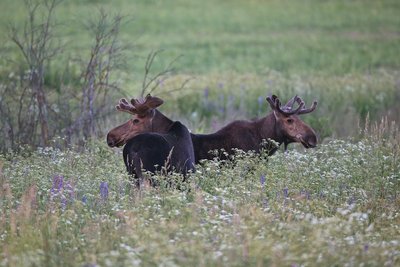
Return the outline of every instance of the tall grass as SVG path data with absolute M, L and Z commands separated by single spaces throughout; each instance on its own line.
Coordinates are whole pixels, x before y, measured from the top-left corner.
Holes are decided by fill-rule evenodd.
M 124 96 L 135 97 L 140 92 L 145 56 L 153 49 L 166 49 L 155 62 L 154 71 L 161 69 L 174 58 L 182 54 L 177 66 L 180 70 L 160 82 L 157 94 L 166 101 L 160 109 L 173 119 L 183 121 L 192 131 L 202 133 L 216 130 L 231 120 L 264 116 L 269 111 L 265 98 L 270 93 L 277 94 L 283 102 L 298 93 L 309 105 L 315 98 L 319 103 L 316 111 L 302 118 L 318 132 L 321 141 L 316 149 L 304 150 L 298 146 L 286 153 L 278 152 L 272 157 L 238 152 L 231 161 L 210 161 L 200 164 L 185 184 L 179 174 L 155 175 L 162 186 L 137 190 L 126 173 L 120 150 L 109 149 L 103 140 L 91 140 L 85 147 L 61 149 L 64 139 L 57 139 L 47 148 L 21 148 L 18 153 L 11 151 L 0 155 L 0 266 L 143 266 L 152 265 L 175 266 L 345 266 L 349 265 L 396 266 L 400 264 L 400 216 L 399 212 L 400 168 L 400 136 L 398 128 L 399 114 L 400 21 L 398 17 L 400 6 L 396 0 L 366 1 L 273 0 L 269 1 L 186 1 L 70 0 L 62 3 L 57 11 L 57 21 L 62 26 L 55 30 L 65 46 L 64 54 L 51 65 L 46 77 L 46 87 L 67 90 L 80 87 L 79 69 L 77 62 L 91 42 L 83 30 L 82 18 L 91 16 L 95 9 L 102 7 L 110 12 L 121 12 L 134 20 L 121 28 L 122 44 L 134 45 L 125 56 L 129 66 L 118 74 L 118 82 L 124 86 Z M 19 64 L 20 56 L 6 37 L 6 24 L 11 21 L 18 26 L 24 15 L 22 1 L 2 0 L 0 4 L 0 39 L 2 43 L 0 63 L 0 90 L 25 68 Z M 101 127 L 105 131 L 128 118 L 117 114 L 109 116 Z M 191 79 L 184 90 L 169 93 L 189 78 Z
M 2 157 L 1 194 L 1 266 L 85 266 L 188 265 L 193 264 L 203 266 L 278 265 L 383 265 L 394 266 L 400 263 L 399 217 L 400 163 L 400 138 L 398 130 L 384 121 L 379 127 L 367 127 L 361 138 L 352 142 L 338 140 L 322 145 L 317 149 L 298 152 L 279 153 L 267 159 L 264 155 L 238 153 L 233 161 L 224 162 L 214 161 L 205 162 L 179 190 L 167 187 L 147 188 L 140 191 L 132 187 L 122 165 L 120 158 L 102 144 L 94 143 L 81 153 L 51 149 L 39 150 L 23 156 L 7 155 Z M 179 176 L 159 176 L 155 177 L 161 181 L 174 179 L 179 180 Z
M 83 17 L 93 17 L 93 10 L 103 8 L 111 13 L 121 13 L 132 21 L 121 26 L 121 45 L 132 47 L 123 55 L 128 64 L 125 70 L 121 68 L 115 78 L 124 90 L 123 94 L 129 97 L 138 96 L 144 70 L 145 54 L 154 49 L 164 49 L 164 53 L 154 61 L 154 72 L 164 67 L 175 57 L 182 55 L 175 67 L 180 71 L 172 74 L 172 83 L 154 93 L 165 97 L 164 111 L 177 119 L 182 120 L 194 130 L 204 132 L 214 130 L 228 121 L 237 118 L 250 118 L 266 114 L 266 104 L 258 100 L 273 92 L 285 101 L 296 93 L 309 101 L 316 99 L 320 102 L 316 116 L 306 119 L 321 134 L 321 139 L 334 136 L 347 136 L 355 134 L 355 125 L 364 120 L 368 113 L 372 121 L 386 115 L 397 121 L 399 93 L 398 69 L 400 65 L 400 37 L 397 32 L 400 22 L 395 15 L 400 8 L 397 1 L 318 1 L 314 0 L 288 1 L 136 1 L 117 0 L 111 4 L 106 1 L 64 1 L 56 11 L 58 26 L 55 33 L 64 45 L 64 52 L 49 67 L 45 81 L 48 88 L 62 88 L 56 90 L 70 90 L 81 87 L 78 58 L 86 58 L 91 41 L 85 29 Z M 16 65 L 20 56 L 7 38 L 7 23 L 13 23 L 21 27 L 25 12 L 22 2 L 5 0 L 0 3 L 0 26 L 4 55 L 0 69 L 0 79 L 5 87 L 14 74 L 23 71 L 23 66 Z M 178 87 L 187 76 L 193 79 L 183 90 L 169 94 L 164 93 Z M 101 125 L 107 129 L 115 125 Z M 109 121 L 117 120 L 111 117 Z
M 144 58 L 135 58 L 134 55 L 143 57 L 152 49 L 165 49 L 170 56 L 185 55 L 181 60 L 181 69 L 185 73 L 205 74 L 217 72 L 235 71 L 241 73 L 261 73 L 268 68 L 287 73 L 318 73 L 341 74 L 367 71 L 378 68 L 395 69 L 399 67 L 399 38 L 398 30 L 400 23 L 397 14 L 400 8 L 397 0 L 375 1 L 331 1 L 307 0 L 295 1 L 291 0 L 279 1 L 180 1 L 136 1 L 118 0 L 111 3 L 107 1 L 65 1 L 58 10 L 57 15 L 59 24 L 58 34 L 68 46 L 66 54 L 79 56 L 89 45 L 90 39 L 85 33 L 82 19 L 93 16 L 93 11 L 101 7 L 113 14 L 120 12 L 133 20 L 121 29 L 124 42 L 136 45 L 127 56 L 131 63 L 127 71 L 130 77 L 135 77 L 142 69 Z M 10 44 L 7 45 L 6 26 L 9 22 L 19 24 L 24 18 L 24 8 L 21 0 L 15 1 L 5 0 L 0 3 L 2 14 L 0 20 L 1 34 L 0 39 L 10 49 Z M 162 64 L 169 63 L 169 57 L 159 59 Z

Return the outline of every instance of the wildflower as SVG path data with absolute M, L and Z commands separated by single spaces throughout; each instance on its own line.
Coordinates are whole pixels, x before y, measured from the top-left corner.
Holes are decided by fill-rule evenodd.
M 287 198 L 288 196 L 288 188 L 284 188 L 283 190 L 284 198 Z
M 51 194 L 53 195 L 58 193 L 63 189 L 64 177 L 59 175 L 57 175 L 53 177 L 52 187 L 51 190 Z
M 67 199 L 63 194 L 60 196 L 61 200 L 61 209 L 64 210 L 66 209 L 68 200 Z
M 67 181 L 64 187 L 69 200 L 71 201 L 69 202 L 73 202 L 73 201 L 75 198 L 75 189 L 74 184 L 69 181 Z
M 100 195 L 102 199 L 102 200 L 106 200 L 108 197 L 109 191 L 108 187 L 108 183 L 106 182 L 101 182 L 100 187 Z
M 266 179 L 265 175 L 261 175 L 260 178 L 260 182 L 263 187 L 265 184 Z
M 209 95 L 209 89 L 207 86 L 204 90 L 204 96 L 205 100 L 207 100 Z

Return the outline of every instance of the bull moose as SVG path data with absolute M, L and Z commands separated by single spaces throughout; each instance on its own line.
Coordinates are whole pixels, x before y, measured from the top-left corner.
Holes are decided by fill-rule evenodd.
M 173 170 L 185 174 L 189 171 L 193 171 L 195 158 L 190 134 L 187 128 L 178 121 L 173 121 L 165 117 L 163 126 L 155 120 L 151 119 L 157 111 L 156 108 L 164 102 L 161 99 L 149 96 L 144 100 L 132 99 L 130 104 L 126 99 L 121 99 L 116 108 L 120 111 L 126 112 L 134 116 L 133 118 L 123 125 L 116 128 L 109 132 L 107 140 L 109 146 L 120 146 L 126 143 L 123 152 L 123 156 L 126 167 L 129 174 L 133 174 L 136 178 L 143 179 L 142 169 L 155 173 L 164 167 L 168 170 Z
M 271 113 L 260 119 L 252 121 L 237 120 L 232 122 L 213 134 L 190 134 L 191 139 L 194 151 L 195 163 L 199 163 L 203 159 L 211 159 L 215 156 L 209 151 L 224 149 L 228 154 L 234 153 L 234 148 L 246 151 L 252 150 L 259 152 L 265 144 L 264 139 L 269 147 L 269 155 L 273 155 L 279 146 L 274 146 L 267 140 L 273 140 L 280 145 L 283 143 L 286 151 L 288 144 L 295 142 L 301 143 L 304 147 L 309 148 L 315 147 L 317 143 L 317 138 L 314 130 L 300 119 L 299 115 L 305 114 L 314 111 L 317 105 L 315 100 L 310 108 L 306 108 L 303 100 L 296 95 L 283 106 L 276 95 L 266 97 L 266 99 L 272 109 Z M 132 98 L 131 102 L 135 109 L 135 112 L 130 112 L 133 116 L 129 121 L 111 130 L 107 136 L 107 142 L 110 147 L 121 146 L 128 142 L 128 140 L 141 133 L 151 132 L 161 134 L 167 134 L 174 122 L 163 114 L 156 108 L 162 104 L 162 99 L 148 95 L 142 103 Z M 126 111 L 121 104 L 116 108 L 122 111 Z M 128 103 L 125 99 L 119 103 Z M 297 102 L 298 108 L 293 107 Z

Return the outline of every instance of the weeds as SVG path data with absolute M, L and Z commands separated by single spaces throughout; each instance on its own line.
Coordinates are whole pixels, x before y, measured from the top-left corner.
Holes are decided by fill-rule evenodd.
M 160 187 L 137 190 L 129 181 L 120 156 L 105 148 L 103 144 L 96 144 L 81 153 L 51 149 L 38 150 L 24 159 L 15 156 L 2 158 L 3 170 L 1 205 L 2 212 L 0 233 L 2 253 L 1 266 L 50 265 L 80 266 L 85 264 L 112 265 L 172 264 L 185 265 L 252 265 L 265 264 L 288 265 L 320 265 L 343 264 L 395 265 L 399 263 L 400 240 L 398 239 L 400 218 L 398 211 L 400 186 L 398 152 L 398 131 L 393 129 L 378 133 L 371 126 L 358 141 L 332 141 L 313 150 L 302 151 L 292 150 L 269 157 L 238 152 L 232 161 L 205 161 L 179 191 L 175 189 L 183 178 L 179 176 L 155 176 L 160 182 Z M 387 136 L 378 139 L 376 134 Z

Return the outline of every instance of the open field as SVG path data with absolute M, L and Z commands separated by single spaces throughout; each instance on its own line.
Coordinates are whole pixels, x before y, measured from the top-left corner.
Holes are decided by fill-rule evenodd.
M 316 149 L 303 150 L 299 145 L 291 145 L 288 153 L 278 152 L 267 160 L 265 156 L 239 153 L 229 162 L 211 161 L 199 166 L 186 184 L 179 175 L 157 175 L 162 186 L 140 190 L 133 187 L 122 160 L 121 151 L 108 148 L 104 140 L 104 133 L 130 117 L 111 111 L 98 125 L 99 139 L 87 141 L 84 146 L 65 145 L 65 137 L 55 138 L 47 148 L 20 147 L 19 152 L 5 151 L 0 156 L 0 266 L 244 266 L 400 266 L 400 135 L 398 127 L 400 116 L 400 2 L 396 0 L 319 1 L 315 0 L 217 0 L 192 1 L 180 0 L 67 0 L 57 6 L 55 34 L 63 48 L 46 68 L 44 83 L 52 113 L 49 124 L 56 123 L 64 112 L 62 102 L 72 104 L 82 85 L 81 69 L 89 55 L 93 39 L 85 26 L 102 8 L 109 14 L 121 13 L 124 17 L 118 42 L 123 47 L 121 63 L 111 77 L 122 90 L 113 92 L 107 104 L 112 107 L 121 96 L 134 98 L 140 93 L 145 61 L 149 51 L 163 49 L 155 61 L 153 72 L 160 71 L 178 56 L 174 71 L 159 81 L 159 86 L 154 93 L 166 100 L 160 110 L 172 118 L 184 122 L 193 132 L 204 133 L 215 131 L 233 119 L 261 117 L 271 111 L 264 98 L 269 94 L 275 93 L 284 101 L 298 93 L 310 106 L 312 100 L 318 100 L 318 110 L 302 118 L 316 130 L 321 142 Z M 7 36 L 7 25 L 11 23 L 21 28 L 26 15 L 22 0 L 1 0 L 0 5 L 0 103 L 13 100 L 2 97 L 9 84 L 17 84 L 27 69 L 20 52 Z M 0 118 L 0 149 L 5 141 L 4 118 Z M 184 89 L 170 92 L 189 80 Z
M 161 109 L 177 118 L 184 121 L 195 131 L 208 131 L 214 118 L 218 125 L 237 118 L 251 118 L 264 114 L 268 106 L 258 104 L 257 99 L 271 93 L 277 94 L 284 100 L 298 93 L 308 102 L 319 99 L 318 117 L 311 118 L 322 139 L 331 136 L 347 136 L 355 134 L 354 126 L 368 114 L 372 120 L 379 120 L 381 116 L 387 115 L 394 120 L 398 120 L 399 83 L 400 51 L 400 20 L 396 14 L 400 7 L 398 1 L 203 1 L 120 1 L 66 1 L 57 6 L 55 35 L 63 46 L 63 52 L 53 60 L 46 73 L 46 82 L 49 90 L 73 91 L 80 87 L 80 72 L 83 63 L 77 59 L 88 58 L 93 41 L 85 25 L 96 17 L 99 9 L 103 8 L 110 15 L 118 13 L 126 17 L 121 26 L 119 43 L 127 49 L 123 51 L 123 66 L 113 73 L 117 85 L 123 89 L 122 95 L 130 97 L 137 96 L 141 88 L 144 64 L 147 54 L 153 50 L 165 50 L 156 58 L 153 68 L 156 73 L 177 57 L 176 70 L 168 77 L 170 82 L 155 93 L 164 96 L 166 103 Z M 7 25 L 12 24 L 22 27 L 26 12 L 22 1 L 3 0 L 0 4 L 1 13 L 0 24 L 3 56 L 0 71 L 0 77 L 7 79 L 21 68 L 21 54 L 7 37 Z M 229 111 L 224 113 L 222 109 L 210 110 L 207 101 L 194 101 L 203 98 L 205 88 L 209 93 L 209 101 Z M 168 91 L 177 87 L 188 78 L 192 79 L 183 90 L 170 94 L 163 94 L 161 90 Z M 115 125 L 104 124 L 102 128 L 108 128 Z M 111 106 L 116 102 L 110 99 Z
M 387 129 L 370 132 L 357 142 L 335 141 L 322 145 L 317 149 L 285 154 L 279 153 L 267 160 L 257 155 L 237 155 L 234 163 L 211 161 L 202 166 L 190 178 L 190 182 L 181 185 L 181 190 L 161 186 L 156 189 L 148 188 L 139 192 L 131 186 L 121 159 L 102 143 L 95 143 L 80 153 L 49 148 L 38 151 L 28 156 L 23 153 L 0 158 L 4 163 L 1 179 L 3 189 L 2 193 L 1 240 L 2 255 L 1 266 L 147 266 L 151 265 L 180 266 L 267 266 L 341 266 L 345 265 L 396 266 L 400 263 L 400 248 L 399 177 L 400 167 L 399 132 L 395 133 Z M 180 176 L 161 176 L 159 178 L 162 185 L 169 180 L 179 184 Z

